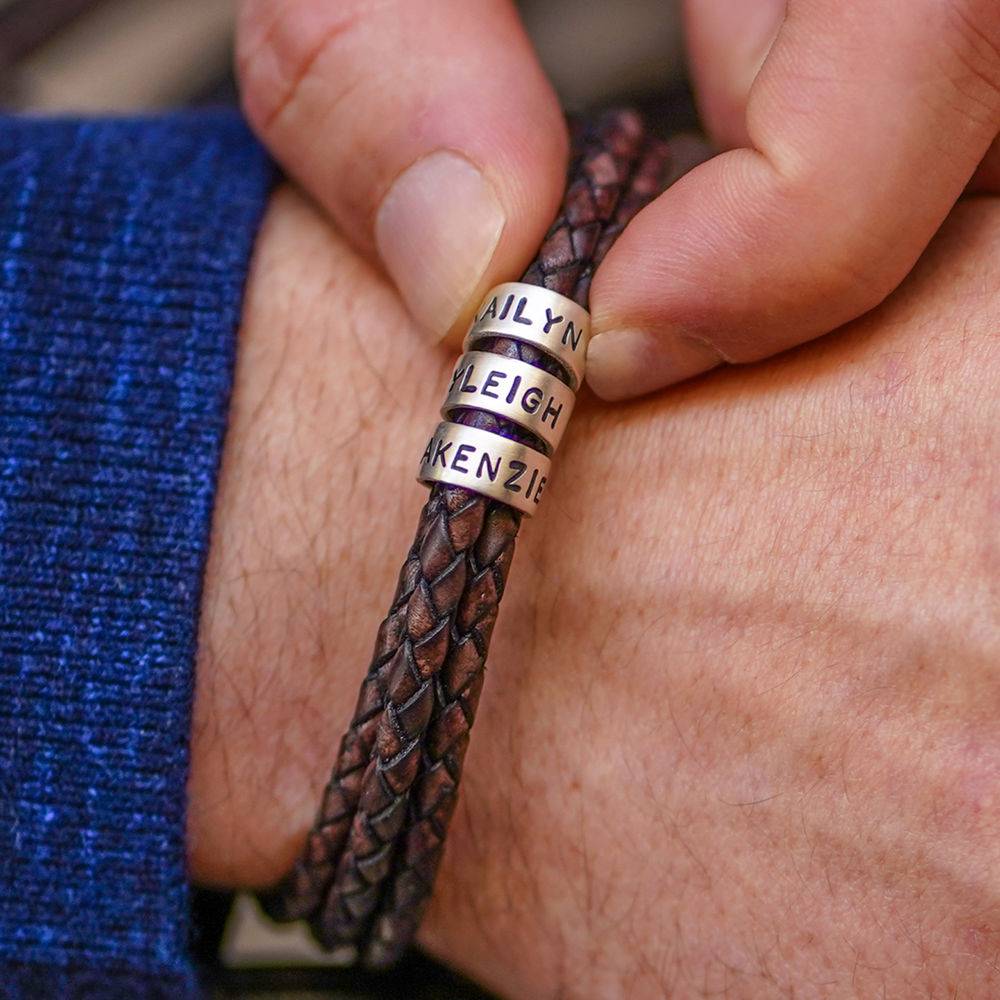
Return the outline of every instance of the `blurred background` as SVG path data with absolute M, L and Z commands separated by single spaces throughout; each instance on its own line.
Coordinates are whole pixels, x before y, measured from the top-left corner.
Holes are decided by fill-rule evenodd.
M 238 98 L 231 65 L 236 0 L 0 0 L 0 110 L 50 114 L 123 114 L 156 111 L 181 106 L 235 103 Z M 685 80 L 679 13 L 672 0 L 522 0 L 518 6 L 543 61 L 567 108 L 573 110 L 614 103 L 638 104 L 666 133 L 695 127 L 695 112 Z M 271 927 L 250 897 L 200 891 L 194 895 L 196 950 L 211 971 L 211 995 L 217 998 L 324 998 L 350 1000 L 488 1000 L 486 994 L 447 969 L 416 953 L 392 977 L 378 978 L 355 972 L 333 971 L 301 927 Z
M 134 112 L 190 104 L 232 102 L 237 98 L 230 65 L 236 0 L 0 0 L 0 103 L 4 108 L 52 113 Z M 624 98 L 653 99 L 662 107 L 664 94 L 683 85 L 683 61 L 677 5 L 671 0 L 522 0 L 518 6 L 551 77 L 569 108 Z

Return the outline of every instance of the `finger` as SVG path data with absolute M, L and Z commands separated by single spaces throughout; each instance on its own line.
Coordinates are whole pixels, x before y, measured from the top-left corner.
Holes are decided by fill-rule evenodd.
M 632 222 L 595 277 L 592 300 L 595 335 L 590 351 L 589 378 L 596 391 L 609 399 L 636 395 L 704 371 L 721 361 L 753 361 L 824 333 L 877 305 L 907 273 L 974 173 L 1000 127 L 1000 21 L 991 11 L 993 1 L 875 0 L 859 7 L 834 0 L 793 0 L 751 90 L 745 116 L 752 147 L 728 151 L 692 171 Z
M 557 207 L 565 170 L 566 134 L 558 104 L 508 0 L 339 0 L 250 0 L 241 7 L 237 59 L 247 117 L 283 165 L 329 211 L 346 235 L 364 250 L 376 252 L 418 322 L 436 338 L 464 319 L 484 286 L 525 266 Z
M 746 120 L 746 104 L 754 80 L 769 52 L 786 12 L 786 0 L 697 0 L 685 6 L 685 34 L 691 75 L 694 85 L 701 120 L 716 146 L 721 149 L 751 146 Z

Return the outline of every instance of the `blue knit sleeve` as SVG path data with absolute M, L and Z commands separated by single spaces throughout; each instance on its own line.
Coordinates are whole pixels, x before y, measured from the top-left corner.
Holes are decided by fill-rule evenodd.
M 234 340 L 247 264 L 269 183 L 269 164 L 236 114 L 217 112 L 138 121 L 59 122 L 0 118 L 0 869 L 0 997 L 182 997 L 195 990 L 187 959 L 184 803 L 197 612 L 233 362 Z

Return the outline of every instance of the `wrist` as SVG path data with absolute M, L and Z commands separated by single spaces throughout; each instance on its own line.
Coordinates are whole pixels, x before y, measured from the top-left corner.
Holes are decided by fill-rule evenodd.
M 350 253 L 298 194 L 287 188 L 275 194 L 261 231 L 247 291 L 203 603 L 190 783 L 189 850 L 192 876 L 207 883 L 257 887 L 272 883 L 287 870 L 313 817 L 342 725 L 350 716 L 358 674 L 370 652 L 370 627 L 394 582 L 410 519 L 423 491 L 414 481 L 415 465 L 447 362 L 409 334 L 409 320 L 388 288 L 378 286 L 368 266 Z M 356 315 L 348 290 L 354 282 L 365 288 L 365 316 Z
M 996 405 L 995 305 L 980 290 L 996 286 L 999 212 L 982 204 L 961 213 L 912 281 L 866 323 L 810 349 L 623 408 L 578 407 L 545 507 L 526 527 L 497 633 L 464 785 L 423 943 L 512 996 L 637 994 L 659 995 L 687 981 L 723 991 L 735 969 L 757 991 L 809 982 L 821 966 L 863 994 L 915 995 L 911 969 L 933 993 L 958 976 L 990 996 L 989 938 L 982 919 L 997 897 L 996 801 L 988 794 L 998 772 L 988 669 L 999 653 L 982 597 L 991 587 Z M 203 619 L 191 804 L 192 866 L 197 877 L 227 884 L 264 885 L 283 875 L 309 826 L 403 552 L 422 493 L 412 479 L 451 361 L 419 343 L 387 290 L 293 194 L 284 192 L 272 208 L 251 280 Z

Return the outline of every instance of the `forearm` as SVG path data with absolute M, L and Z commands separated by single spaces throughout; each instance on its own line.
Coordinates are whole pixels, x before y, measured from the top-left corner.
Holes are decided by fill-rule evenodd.
M 1000 656 L 992 579 L 996 574 L 996 306 L 983 292 L 997 287 L 1000 209 L 983 201 L 963 208 L 917 276 L 871 319 L 801 353 L 614 411 L 581 405 L 541 515 L 526 524 L 500 622 L 460 806 L 424 941 L 510 996 L 656 994 L 672 989 L 679 997 L 726 989 L 734 996 L 813 995 L 937 995 L 950 983 L 987 997 L 999 871 L 993 788 L 1000 774 L 991 666 Z M 288 866 L 311 818 L 422 497 L 411 478 L 451 360 L 412 337 L 397 301 L 295 195 L 281 194 L 270 212 L 251 284 L 203 618 L 190 834 L 196 876 L 254 886 L 272 881 Z

